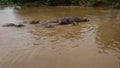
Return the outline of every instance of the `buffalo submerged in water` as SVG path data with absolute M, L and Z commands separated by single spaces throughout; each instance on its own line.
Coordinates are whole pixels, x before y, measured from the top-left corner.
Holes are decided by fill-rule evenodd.
M 68 16 L 70 17 L 66 17 L 60 20 L 58 20 L 46 21 L 41 24 L 42 25 L 47 28 L 49 28 L 59 25 L 67 25 L 71 24 L 75 25 L 81 22 L 85 22 L 90 21 L 88 19 L 80 18 L 73 16 Z M 9 23 L 2 26 L 5 27 L 14 27 L 12 26 L 17 27 L 22 27 L 26 25 L 22 24 L 19 24 Z M 30 21 L 32 22 L 28 22 L 31 24 L 39 24 L 39 21 Z
M 22 24 L 16 24 L 12 23 L 8 23 L 2 26 L 5 27 L 24 27 L 26 25 Z
M 49 28 L 49 27 L 53 27 L 59 25 L 67 25 L 71 24 L 75 25 L 81 22 L 86 22 L 90 20 L 86 19 L 82 18 L 84 19 L 72 16 L 68 16 L 70 17 L 66 17 L 60 20 L 51 21 L 43 22 L 42 25 Z
M 70 17 L 66 17 L 64 18 L 60 21 L 60 25 L 62 25 L 73 24 L 77 24 L 81 22 L 86 22 L 90 20 L 86 19 L 82 19 L 77 17 L 71 16 Z

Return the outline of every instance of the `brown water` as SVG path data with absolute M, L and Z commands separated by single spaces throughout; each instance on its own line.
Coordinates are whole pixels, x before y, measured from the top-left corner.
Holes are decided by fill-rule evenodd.
M 4 8 L 0 8 L 0 68 L 120 68 L 120 10 L 115 10 L 108 8 L 90 8 L 70 7 L 47 7 L 31 8 L 13 9 L 13 7 L 2 7 Z M 26 25 L 28 26 L 22 28 L 8 27 L 2 27 L 3 24 L 12 22 L 15 23 L 21 23 L 24 21 L 33 20 L 37 20 L 42 21 L 60 19 L 67 16 L 71 16 L 84 17 L 90 19 L 90 21 L 85 23 L 80 23 L 79 25 L 73 26 L 58 26 L 54 28 L 45 28 L 39 25 Z

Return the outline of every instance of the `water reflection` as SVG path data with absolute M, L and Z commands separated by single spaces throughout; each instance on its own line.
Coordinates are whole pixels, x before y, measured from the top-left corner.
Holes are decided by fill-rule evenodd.
M 105 52 L 109 50 L 112 50 L 117 52 L 120 53 L 120 29 L 119 31 L 120 27 L 118 26 L 120 26 L 119 22 L 120 20 L 120 16 L 119 18 L 120 14 L 119 9 L 118 11 L 116 10 L 110 10 L 112 11 L 105 12 L 101 11 L 103 14 L 103 16 L 101 16 L 100 21 L 98 23 L 97 35 L 96 40 L 100 46 L 98 47 L 101 48 L 103 52 Z
M 37 8 L 31 8 L 31 10 L 28 9 L 30 8 L 22 8 L 20 12 L 20 15 L 24 15 L 25 16 L 33 18 L 31 19 L 43 20 L 41 21 L 45 20 L 49 20 L 58 19 L 68 16 L 76 16 L 80 17 L 78 16 L 82 17 L 86 17 L 88 15 L 86 13 L 90 12 L 89 11 L 89 10 L 90 9 L 85 9 L 88 10 L 88 11 L 84 11 L 85 8 L 80 8 L 83 9 L 83 10 L 78 9 L 78 6 L 77 8 L 73 8 L 67 7 L 66 8 L 60 7 L 40 7 L 39 9 Z M 76 11 L 74 14 L 73 11 Z
M 62 26 L 57 26 L 54 28 L 47 28 L 41 27 L 38 25 L 39 26 L 35 25 L 37 26 L 33 26 L 32 30 L 30 32 L 34 35 L 32 36 L 36 39 L 35 40 L 34 44 L 37 45 L 45 45 L 43 46 L 48 45 L 49 45 L 49 46 L 54 44 L 55 45 L 59 45 L 60 44 L 64 45 L 68 45 L 72 43 L 74 43 L 72 42 L 78 39 L 82 39 L 81 32 L 80 32 L 82 28 L 82 25 L 74 26 L 64 26 L 60 27 Z
M 2 9 L 0 9 L 0 17 L 1 15 L 0 20 L 1 21 L 0 25 L 2 25 L 6 23 L 18 23 L 22 20 L 19 18 L 18 19 L 17 12 L 19 12 L 15 10 L 14 7 L 5 7 Z

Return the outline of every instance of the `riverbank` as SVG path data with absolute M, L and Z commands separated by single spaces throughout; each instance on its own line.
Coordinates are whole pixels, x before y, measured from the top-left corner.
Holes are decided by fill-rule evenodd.
M 22 5 L 20 6 L 29 7 L 33 7 L 46 6 L 55 6 L 53 7 L 58 6 L 73 6 L 86 7 L 109 7 L 117 9 L 120 9 L 120 3 L 118 2 L 113 2 L 99 1 L 93 1 L 95 2 L 88 1 L 84 2 L 86 1 L 80 1 L 76 2 L 78 1 L 74 2 L 50 2 L 52 1 L 48 2 L 44 2 L 46 3 L 37 1 L 35 2 L 29 2 L 25 3 Z
M 12 5 L 10 4 L 14 5 L 12 4 L 18 5 L 24 7 L 32 7 L 47 6 L 73 6 L 88 7 L 109 7 L 117 9 L 120 9 L 120 1 L 116 0 L 111 1 L 113 0 L 108 1 L 110 0 L 36 0 L 32 1 L 32 0 L 27 1 L 23 0 L 17 1 L 12 0 L 14 1 L 8 1 L 10 2 L 6 1 L 2 2 L 0 0 L 1 5 L 10 5 L 8 4 Z

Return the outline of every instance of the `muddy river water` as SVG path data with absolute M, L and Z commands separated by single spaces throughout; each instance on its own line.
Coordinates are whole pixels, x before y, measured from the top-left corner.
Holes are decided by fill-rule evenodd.
M 1 7 L 0 10 L 0 68 L 120 68 L 120 10 L 118 10 L 107 8 L 103 8 L 98 7 L 94 8 L 88 7 L 90 8 L 72 7 L 51 7 L 27 8 L 15 9 L 12 7 Z M 2 27 L 3 24 L 8 23 L 23 23 L 23 21 L 40 20 L 38 21 L 58 20 L 67 16 L 75 16 L 83 18 L 87 18 L 91 21 L 87 22 L 78 24 L 80 25 L 72 26 L 57 26 L 54 28 L 45 28 L 39 25 L 25 25 L 27 26 L 21 28 L 11 27 Z M 28 24 L 26 23 L 24 22 L 24 24 Z

